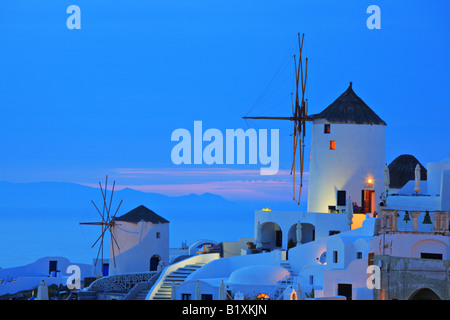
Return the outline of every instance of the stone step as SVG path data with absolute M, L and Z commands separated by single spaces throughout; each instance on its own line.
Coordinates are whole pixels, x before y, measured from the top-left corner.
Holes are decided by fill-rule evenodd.
M 206 263 L 199 263 L 187 265 L 176 270 L 172 272 L 163 279 L 163 283 L 155 294 L 152 300 L 172 300 L 171 293 L 173 284 L 178 285 L 184 282 L 189 275 L 197 270 L 202 267 Z
M 197 270 L 198 269 L 192 270 L 182 270 L 178 269 L 178 270 L 172 272 L 170 275 L 181 276 L 187 276 L 189 275 L 193 272 Z
M 160 297 L 157 296 L 153 297 L 153 300 L 171 300 L 171 297 Z
M 179 285 L 185 281 L 174 281 L 176 282 L 170 281 L 163 281 L 162 285 L 160 286 L 163 287 L 167 287 L 171 288 L 173 284 L 174 283 L 176 284 L 174 285 Z
M 180 275 L 173 275 L 171 274 L 165 277 L 165 281 L 178 281 L 176 280 L 181 281 L 179 280 L 183 281 L 189 276 L 187 275 L 178 276 Z

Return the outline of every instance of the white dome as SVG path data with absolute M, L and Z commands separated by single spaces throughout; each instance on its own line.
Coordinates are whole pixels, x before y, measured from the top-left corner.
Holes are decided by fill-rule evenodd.
M 289 274 L 288 270 L 284 268 L 279 266 L 267 265 L 252 265 L 254 266 L 249 266 L 238 269 L 231 273 L 228 282 L 236 284 L 245 284 L 268 285 L 276 285 L 277 281 L 279 281 Z

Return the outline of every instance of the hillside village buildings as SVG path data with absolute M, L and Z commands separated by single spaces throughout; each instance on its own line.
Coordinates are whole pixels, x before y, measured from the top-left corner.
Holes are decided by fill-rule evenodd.
M 255 211 L 253 237 L 219 243 L 209 240 L 200 240 L 188 247 L 176 250 L 169 249 L 169 222 L 146 207 L 141 206 L 116 219 L 112 232 L 118 243 L 109 258 L 109 274 L 78 291 L 78 299 L 212 300 L 267 299 L 300 300 L 306 299 L 365 300 L 450 299 L 450 157 L 427 165 L 426 170 L 414 157 L 402 155 L 388 166 L 385 162 L 385 122 L 356 95 L 350 82 L 348 89 L 329 106 L 320 113 L 313 115 L 311 149 L 310 177 L 308 188 L 308 208 L 306 212 L 284 212 L 266 208 Z M 91 276 L 100 276 L 101 266 L 93 270 Z M 0 269 L 0 278 L 6 272 Z M 133 283 L 131 288 L 124 283 Z

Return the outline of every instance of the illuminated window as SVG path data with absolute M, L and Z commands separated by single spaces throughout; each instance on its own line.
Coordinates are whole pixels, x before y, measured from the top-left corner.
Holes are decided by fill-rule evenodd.
M 324 133 L 328 134 L 329 132 L 330 134 L 330 124 L 325 124 L 324 127 Z
M 335 142 L 336 141 L 332 140 L 330 142 L 330 150 L 335 150 Z
M 256 298 L 258 300 L 270 300 L 270 298 L 267 294 L 261 293 L 262 294 L 258 294 Z

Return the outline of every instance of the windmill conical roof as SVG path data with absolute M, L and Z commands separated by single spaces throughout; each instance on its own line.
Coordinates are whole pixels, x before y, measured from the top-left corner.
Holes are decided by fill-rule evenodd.
M 155 223 L 153 224 L 165 223 L 169 223 L 169 221 L 163 218 L 151 210 L 146 207 L 142 205 L 140 205 L 140 206 L 136 208 L 121 216 L 114 219 L 116 221 L 122 221 L 126 222 L 137 223 L 141 221 L 150 222 Z
M 362 124 L 383 125 L 387 124 L 352 90 L 352 81 L 346 91 L 339 96 L 336 100 L 320 113 L 311 116 L 313 120 L 320 119 L 324 119 L 331 123 L 341 123 Z

